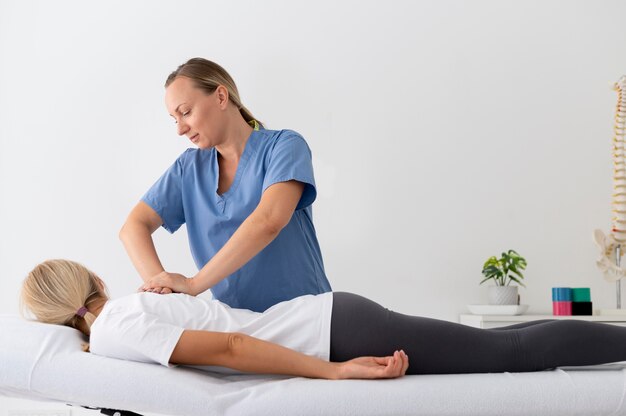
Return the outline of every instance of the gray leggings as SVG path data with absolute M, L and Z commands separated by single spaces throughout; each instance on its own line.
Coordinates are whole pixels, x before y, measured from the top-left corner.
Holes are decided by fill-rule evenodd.
M 626 360 L 626 328 L 613 325 L 571 319 L 567 320 L 540 320 L 493 329 L 481 329 L 447 321 L 415 316 L 409 316 L 391 311 L 368 299 L 351 293 L 334 292 L 332 310 L 330 360 L 338 362 L 361 356 L 387 356 L 402 348 L 410 358 L 407 374 L 430 374 L 540 371 L 561 366 L 592 365 Z

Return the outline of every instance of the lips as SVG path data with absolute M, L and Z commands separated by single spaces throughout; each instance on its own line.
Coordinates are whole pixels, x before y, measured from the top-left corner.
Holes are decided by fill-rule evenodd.
M 197 143 L 198 139 L 199 139 L 198 136 L 200 135 L 196 134 L 194 136 L 190 137 L 190 139 L 194 144 Z

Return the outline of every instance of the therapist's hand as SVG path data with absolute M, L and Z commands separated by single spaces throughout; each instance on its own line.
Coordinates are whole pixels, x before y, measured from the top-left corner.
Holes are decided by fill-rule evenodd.
M 159 294 L 170 294 L 174 292 L 172 290 L 168 288 L 164 288 L 158 287 L 152 289 L 146 290 L 144 289 L 144 285 L 141 285 L 138 289 L 137 291 L 140 292 L 144 292 L 146 291 Z
M 143 286 L 143 291 L 147 291 L 162 294 L 174 292 L 179 293 L 184 293 L 192 295 L 196 295 L 193 285 L 193 278 L 188 278 L 182 274 L 163 271 L 149 279 Z M 170 292 L 164 291 L 169 289 Z

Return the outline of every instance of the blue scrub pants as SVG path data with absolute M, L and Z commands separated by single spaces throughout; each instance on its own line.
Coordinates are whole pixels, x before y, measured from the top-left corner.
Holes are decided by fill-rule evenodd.
M 513 372 L 539 371 L 564 366 L 592 365 L 626 360 L 626 328 L 613 325 L 579 320 L 540 320 L 492 329 L 481 329 L 447 321 L 401 314 L 387 309 L 368 299 L 351 293 L 334 292 L 332 311 L 330 361 L 339 362 L 362 356 L 391 356 L 395 350 L 404 350 L 409 357 L 409 366 L 407 374 L 427 374 Z

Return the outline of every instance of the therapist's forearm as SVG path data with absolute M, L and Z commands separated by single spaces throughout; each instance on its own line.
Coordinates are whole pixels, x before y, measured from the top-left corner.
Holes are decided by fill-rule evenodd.
M 152 277 L 156 275 L 164 270 L 156 251 L 150 230 L 142 224 L 131 223 L 125 223 L 119 234 L 119 236 L 134 266 L 144 281 L 148 281 Z
M 248 217 L 220 250 L 216 254 L 194 277 L 193 282 L 193 290 L 194 294 L 202 293 L 239 269 L 261 251 L 272 241 L 277 237 L 281 230 L 281 228 L 274 225 L 262 216 L 254 213 Z

